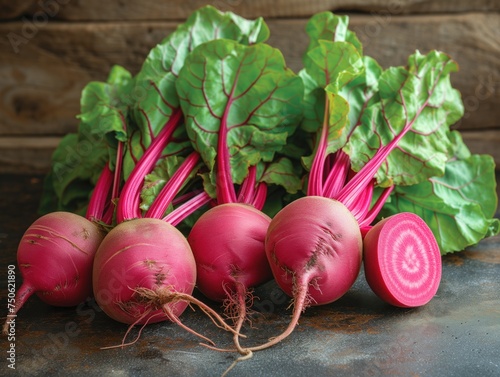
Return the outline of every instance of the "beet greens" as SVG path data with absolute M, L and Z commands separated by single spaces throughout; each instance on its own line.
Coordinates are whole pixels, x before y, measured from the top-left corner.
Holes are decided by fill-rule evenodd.
M 497 201 L 495 192 L 494 165 L 489 155 L 471 155 L 457 131 L 451 130 L 452 125 L 463 115 L 463 105 L 458 91 L 451 86 L 449 74 L 458 70 L 457 64 L 445 53 L 432 51 L 425 55 L 418 52 L 410 56 L 405 67 L 393 67 L 383 70 L 372 57 L 363 56 L 363 71 L 346 84 L 344 79 L 339 86 L 331 69 L 329 48 L 348 42 L 362 55 L 362 46 L 353 32 L 348 29 L 348 18 L 324 12 L 313 16 L 306 27 L 310 40 L 304 59 L 304 68 L 299 74 L 305 83 L 304 114 L 303 129 L 315 136 L 316 143 L 327 143 L 324 158 L 314 154 L 303 159 L 305 165 L 315 177 L 324 176 L 316 182 L 309 194 L 323 187 L 323 195 L 342 200 L 358 214 L 364 233 L 368 230 L 367 226 L 376 219 L 380 211 L 386 215 L 408 211 L 418 214 L 428 223 L 437 240 L 442 254 L 459 250 L 499 231 L 499 223 L 491 211 Z M 326 95 L 332 108 L 328 129 L 321 140 Z M 367 172 L 371 165 L 372 170 L 365 176 L 361 174 L 340 193 L 339 189 L 358 171 Z M 480 174 L 462 174 L 452 167 L 460 166 L 467 171 L 482 170 Z M 489 193 L 478 202 L 471 193 L 485 190 Z M 424 188 L 426 194 L 411 194 L 411 201 L 405 193 L 421 193 Z M 466 207 L 472 212 L 467 216 L 462 215 Z M 382 162 L 378 169 L 374 158 Z M 409 132 L 404 138 L 400 131 Z M 373 199 L 368 210 L 366 203 Z M 467 187 L 466 193 L 459 187 Z M 351 191 L 356 186 L 358 193 Z M 403 137 L 398 141 L 393 141 L 397 137 Z

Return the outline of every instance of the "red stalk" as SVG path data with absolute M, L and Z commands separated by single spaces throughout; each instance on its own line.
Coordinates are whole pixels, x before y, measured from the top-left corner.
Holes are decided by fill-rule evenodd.
M 358 222 L 365 218 L 370 208 L 374 187 L 374 182 L 373 184 L 367 185 L 358 197 L 351 210 L 351 212 Z
M 217 158 L 216 187 L 218 204 L 229 203 L 233 203 L 237 201 L 234 186 L 231 175 L 230 156 L 227 141 L 228 130 L 227 123 L 228 112 L 232 101 L 230 99 L 227 105 L 221 121 L 218 138 L 217 153 Z
M 201 190 L 192 190 L 177 196 L 177 197 L 172 200 L 172 205 L 175 206 L 179 205 L 189 200 L 201 192 L 203 191 Z
M 146 213 L 144 217 L 155 218 L 161 218 L 164 214 L 168 206 L 173 200 L 184 183 L 198 163 L 200 156 L 197 152 L 194 151 L 189 155 L 177 169 L 167 182 Z
M 231 174 L 230 157 L 227 142 L 227 136 L 228 132 L 227 123 L 227 109 L 229 109 L 231 101 L 230 100 L 221 121 L 217 149 L 217 165 L 216 178 L 217 204 L 232 203 L 240 203 L 252 205 L 258 209 L 262 209 L 265 202 L 267 191 L 267 186 L 263 183 L 257 183 L 256 178 L 257 166 L 249 166 L 248 170 L 248 174 L 241 186 L 237 197 Z
M 117 221 L 118 223 L 135 218 L 141 217 L 141 212 L 139 207 L 140 197 L 140 191 L 145 175 L 150 172 L 159 159 L 163 150 L 171 139 L 173 133 L 180 122 L 182 117 L 182 113 L 179 109 L 175 109 L 170 118 L 146 150 L 138 163 L 133 170 L 123 187 L 117 209 Z
M 328 97 L 326 97 L 324 120 L 309 176 L 307 195 L 311 196 L 315 195 L 327 197 L 340 201 L 351 211 L 361 225 L 366 227 L 375 219 L 392 189 L 385 190 L 372 209 L 369 208 L 375 183 L 374 178 L 378 170 L 403 137 L 411 130 L 414 122 L 425 107 L 427 102 L 422 106 L 411 121 L 406 124 L 402 131 L 398 134 L 386 145 L 379 148 L 375 154 L 360 171 L 349 177 L 350 167 L 349 156 L 340 149 L 336 152 L 335 162 L 323 181 L 328 163 L 326 154 L 328 130 L 327 124 L 329 112 Z
M 169 205 L 174 203 L 174 198 L 185 182 L 197 165 L 200 158 L 199 153 L 195 151 L 188 155 L 165 185 L 148 210 L 143 216 L 139 206 L 141 188 L 142 188 L 145 175 L 151 172 L 168 143 L 172 140 L 172 136 L 181 119 L 182 114 L 180 110 L 176 110 L 165 126 L 159 133 L 146 150 L 134 168 L 130 176 L 123 187 L 119 203 L 117 209 L 117 222 L 143 217 L 161 219 L 166 221 L 175 226 L 196 210 L 212 199 L 204 192 L 201 194 L 189 194 L 181 199 L 175 200 L 176 204 L 182 202 L 183 204 L 167 216 L 163 217 Z
M 360 227 L 362 228 L 367 226 L 373 222 L 379 213 L 394 188 L 394 185 L 384 189 L 384 190 L 377 200 L 373 206 L 359 223 Z
M 181 205 L 165 216 L 163 220 L 169 223 L 174 226 L 176 226 L 195 211 L 211 201 L 212 199 L 207 193 L 203 191 L 186 201 Z
M 237 201 L 241 203 L 246 203 L 250 201 L 250 198 L 252 198 L 255 191 L 256 177 L 256 170 L 255 166 L 250 166 L 248 170 L 248 175 L 241 186 Z
M 323 178 L 325 169 L 328 132 L 328 116 L 329 112 L 328 97 L 326 97 L 326 101 L 324 115 L 324 119 L 316 148 L 316 150 L 309 175 L 307 191 L 307 196 L 323 196 Z
M 241 186 L 237 201 L 240 203 L 250 204 L 254 197 L 256 189 L 256 166 L 250 166 L 248 171 L 248 175 Z
M 109 164 L 106 163 L 95 186 L 91 196 L 85 217 L 91 221 L 103 221 L 104 214 L 106 206 L 109 197 L 110 191 L 113 182 L 113 174 L 109 167 Z
M 118 143 L 116 160 L 115 167 L 115 172 L 112 193 L 112 198 L 113 200 L 118 198 L 119 197 L 121 176 L 123 161 L 123 157 L 122 159 L 123 153 L 124 143 L 120 141 Z
M 112 222 L 114 213 L 116 208 L 116 204 L 119 196 L 120 195 L 121 177 L 123 161 L 123 154 L 124 142 L 118 141 L 117 151 L 115 164 L 115 168 L 113 182 L 113 186 L 111 192 L 111 197 L 106 206 L 105 211 L 102 217 L 102 221 L 106 224 L 111 224 Z
M 340 191 L 345 184 L 350 170 L 350 160 L 348 155 L 340 149 L 335 153 L 335 160 L 328 174 L 324 184 L 324 189 L 323 196 L 330 198 L 334 198 Z
M 260 183 L 259 183 L 256 190 L 255 189 L 255 194 L 252 201 L 249 203 L 252 205 L 257 209 L 262 210 L 263 206 L 264 207 L 267 196 L 267 184 L 263 182 L 262 182 Z
M 375 154 L 363 167 L 342 189 L 336 199 L 342 202 L 349 210 L 353 206 L 356 199 L 370 182 L 386 159 L 394 149 L 402 138 L 412 129 L 413 124 L 427 104 L 427 100 L 422 107 L 417 112 L 414 118 L 409 122 L 405 126 L 400 133 L 395 136 L 388 144 L 379 148 Z

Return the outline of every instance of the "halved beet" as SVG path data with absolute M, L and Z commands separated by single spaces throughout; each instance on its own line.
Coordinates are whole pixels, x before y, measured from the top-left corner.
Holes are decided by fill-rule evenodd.
M 442 268 L 441 254 L 434 235 L 426 223 L 416 214 L 406 212 L 393 215 L 380 221 L 369 230 L 363 240 L 364 266 L 366 280 L 373 291 L 383 300 L 392 305 L 400 307 L 416 307 L 424 305 L 432 299 L 437 291 L 441 280 Z

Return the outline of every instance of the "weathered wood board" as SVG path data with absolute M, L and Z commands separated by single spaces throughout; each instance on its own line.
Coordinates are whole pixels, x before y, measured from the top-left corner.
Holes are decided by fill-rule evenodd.
M 49 165 L 51 152 L 61 136 L 76 129 L 81 89 L 91 80 L 105 80 L 111 66 L 118 63 L 136 74 L 150 49 L 172 31 L 182 21 L 137 21 L 144 17 L 139 14 L 135 18 L 127 14 L 135 7 L 114 6 L 118 13 L 124 11 L 116 18 L 136 20 L 101 22 L 86 21 L 100 18 L 89 4 L 82 8 L 79 2 L 59 2 L 62 8 L 55 19 L 30 29 L 25 21 L 34 10 L 15 11 L 16 5 L 4 6 L 0 3 L 2 19 L 10 8 L 18 18 L 22 13 L 24 19 L 0 23 L 0 71 L 0 171 L 45 171 Z M 408 56 L 417 49 L 424 53 L 431 49 L 437 49 L 447 52 L 459 63 L 460 71 L 452 76 L 454 86 L 462 92 L 466 114 L 456 127 L 463 133 L 473 152 L 487 152 L 493 155 L 500 167 L 500 120 L 500 12 L 476 12 L 416 15 L 403 14 L 415 7 L 418 1 L 404 1 L 406 11 L 384 11 L 381 1 L 354 1 L 351 9 L 362 3 L 371 10 L 371 14 L 350 13 L 351 26 L 364 44 L 366 54 L 373 56 L 385 67 L 404 64 Z M 299 17 L 283 18 L 288 14 L 274 14 L 269 10 L 261 10 L 259 15 L 269 15 L 271 19 L 266 19 L 271 31 L 269 43 L 283 51 L 290 67 L 297 71 L 301 68 L 301 57 L 308 41 L 304 30 L 308 14 L 340 6 L 341 2 L 310 2 L 306 10 L 299 11 L 300 1 L 290 1 L 290 10 Z M 457 10 L 496 9 L 500 6 L 492 2 L 476 2 L 467 9 L 467 2 L 456 2 Z M 244 2 L 232 2 L 234 9 L 237 4 L 248 17 L 256 16 L 262 4 L 256 0 L 251 6 Z M 438 1 L 431 7 L 434 12 L 449 11 L 448 2 Z M 198 1 L 193 1 L 183 8 L 178 1 L 178 15 L 172 18 L 182 17 L 182 9 L 196 9 Z M 151 12 L 161 6 L 151 1 L 146 1 L 143 5 Z M 102 10 L 106 14 L 111 5 L 104 4 Z M 75 6 L 82 12 L 70 11 Z M 13 39 L 14 34 L 25 39 Z
M 45 13 L 51 18 L 58 20 L 82 21 L 113 20 L 182 20 L 189 16 L 193 10 L 205 5 L 210 4 L 223 11 L 231 11 L 248 18 L 264 17 L 268 18 L 275 17 L 306 17 L 320 11 L 327 10 L 335 11 L 344 10 L 385 14 L 389 13 L 393 15 L 407 14 L 452 13 L 479 11 L 500 11 L 500 2 L 493 0 L 456 0 L 452 1 L 444 0 L 425 1 L 421 0 L 279 0 L 272 1 L 264 0 L 245 1 L 241 0 L 219 0 L 213 1 L 191 0 L 169 0 L 115 1 L 88 0 L 84 1 L 60 0 L 0 0 L 0 19 L 11 20 L 25 17 L 29 19 L 41 13 Z

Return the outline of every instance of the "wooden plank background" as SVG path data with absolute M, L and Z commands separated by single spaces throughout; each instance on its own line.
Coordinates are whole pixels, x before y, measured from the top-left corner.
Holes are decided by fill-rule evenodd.
M 147 0 L 143 1 L 88 1 L 64 0 L 13 1 L 0 0 L 0 172 L 46 172 L 50 165 L 50 155 L 63 135 L 76 129 L 80 95 L 83 86 L 91 80 L 104 80 L 113 64 L 119 64 L 136 74 L 150 49 L 168 34 L 194 10 L 207 3 L 198 0 L 184 1 Z M 439 0 L 424 2 L 417 0 L 386 1 L 380 0 L 318 0 L 306 2 L 297 0 L 265 1 L 220 0 L 210 3 L 222 10 L 229 10 L 249 18 L 264 16 L 272 32 L 269 43 L 282 50 L 290 67 L 297 71 L 301 68 L 301 56 L 308 41 L 304 29 L 309 16 L 325 9 L 349 15 L 352 28 L 364 44 L 366 54 L 373 56 L 385 67 L 405 64 L 407 56 L 417 49 L 424 53 L 434 48 L 448 53 L 459 62 L 460 71 L 451 78 L 462 94 L 466 111 L 465 116 L 456 126 L 473 152 L 492 154 L 500 168 L 500 2 L 484 0 L 471 2 Z
M 8 20 L 19 19 L 23 16 L 32 17 L 36 12 L 43 11 L 49 13 L 53 10 L 55 14 L 50 17 L 59 20 L 79 21 L 98 20 L 113 21 L 126 20 L 182 20 L 189 16 L 193 10 L 206 4 L 211 4 L 223 11 L 232 11 L 244 17 L 253 18 L 261 16 L 267 18 L 286 17 L 290 18 L 301 17 L 308 17 L 314 13 L 326 10 L 339 11 L 373 12 L 399 14 L 457 13 L 475 11 L 500 11 L 500 3 L 495 0 L 425 0 L 285 0 L 220 0 L 207 2 L 199 0 L 147 0 L 117 1 L 87 0 L 83 1 L 69 0 L 20 0 L 16 1 L 8 0 L 0 0 L 0 8 L 2 12 L 0 19 Z

